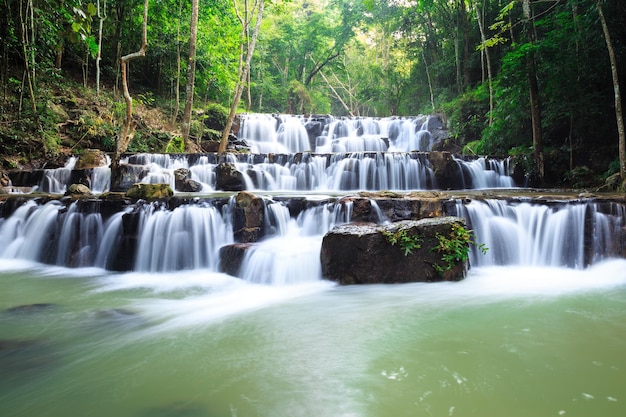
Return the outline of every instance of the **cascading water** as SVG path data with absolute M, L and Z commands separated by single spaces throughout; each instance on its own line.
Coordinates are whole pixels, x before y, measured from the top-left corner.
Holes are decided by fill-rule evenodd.
M 44 169 L 43 176 L 38 186 L 38 190 L 42 192 L 57 194 L 65 193 L 66 187 L 77 160 L 76 156 L 68 158 L 68 159 L 63 167 L 54 169 Z
M 471 253 L 470 263 L 476 266 L 499 265 L 525 265 L 562 266 L 580 269 L 605 258 L 615 255 L 615 230 L 622 229 L 625 216 L 621 211 L 615 215 L 599 213 L 594 203 L 560 203 L 549 206 L 527 203 L 512 203 L 502 200 L 492 200 L 482 201 L 474 200 L 468 204 L 457 202 L 457 214 L 466 218 L 470 228 L 474 230 L 476 242 L 484 244 L 488 249 L 485 255 L 474 249 Z
M 135 269 L 139 271 L 152 272 L 177 271 L 188 269 L 207 269 L 216 270 L 218 263 L 218 252 L 220 247 L 232 241 L 232 227 L 230 223 L 230 216 L 223 217 L 221 211 L 212 206 L 192 204 L 177 207 L 171 211 L 154 203 L 143 208 L 140 224 Z
M 275 285 L 298 284 L 319 281 L 321 274 L 319 256 L 323 235 L 335 225 L 350 222 L 350 206 L 325 205 L 308 209 L 299 214 L 295 219 L 290 218 L 286 207 L 279 203 L 268 204 L 268 210 L 273 212 L 272 218 L 276 221 L 276 235 L 253 246 L 247 251 L 241 267 L 241 275 L 244 280 L 255 283 Z
M 463 188 L 468 189 L 514 188 L 515 184 L 509 172 L 509 160 L 504 160 L 486 159 L 483 156 L 471 161 L 466 161 L 456 158 L 455 160 L 459 166 L 462 176 Z
M 126 160 L 142 181 L 173 183 L 173 170 L 185 167 L 203 186 L 204 196 L 181 195 L 165 202 L 16 198 L 0 199 L 0 413 L 13 417 L 87 415 L 96 417 L 265 415 L 277 417 L 300 415 L 384 416 L 443 415 L 453 416 L 540 415 L 621 417 L 625 414 L 624 360 L 626 261 L 608 259 L 623 254 L 626 212 L 622 203 L 585 201 L 456 200 L 442 205 L 446 213 L 465 217 L 477 240 L 489 248 L 486 255 L 472 250 L 468 278 L 458 283 L 420 283 L 397 285 L 337 286 L 321 278 L 320 249 L 322 238 L 333 226 L 363 217 L 385 224 L 393 214 L 415 214 L 415 204 L 397 196 L 371 201 L 371 212 L 365 217 L 363 200 L 338 197 L 340 190 L 413 190 L 437 188 L 432 166 L 423 152 L 434 146 L 427 119 L 344 120 L 282 117 L 258 119 L 268 135 L 251 141 L 258 151 L 288 150 L 281 154 L 227 156 L 243 174 L 248 190 L 267 190 L 257 219 L 263 219 L 258 242 L 235 244 L 239 226 L 247 228 L 247 214 L 235 197 L 214 197 L 216 155 L 133 155 Z M 466 188 L 511 187 L 507 161 L 455 160 Z M 244 249 L 238 278 L 220 272 L 220 248 Z M 105 191 L 109 183 L 97 179 L 91 174 L 92 192 Z M 317 134 L 304 143 L 303 129 Z M 300 153 L 302 149 L 338 153 L 328 154 Z M 54 193 L 65 192 L 60 179 Z

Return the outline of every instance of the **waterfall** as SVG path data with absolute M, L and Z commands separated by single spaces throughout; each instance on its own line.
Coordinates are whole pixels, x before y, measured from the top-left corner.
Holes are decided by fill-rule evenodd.
M 103 235 L 106 231 L 98 208 L 87 205 L 79 206 L 78 202 L 73 202 L 67 207 L 57 201 L 51 201 L 41 205 L 30 199 L 18 208 L 11 216 L 0 223 L 0 257 L 22 259 L 53 264 L 61 266 L 81 267 L 94 265 L 94 261 Z
M 457 204 L 456 212 L 467 219 L 468 227 L 474 231 L 476 242 L 484 244 L 489 249 L 484 255 L 479 251 L 472 249 L 470 263 L 476 266 L 503 265 L 529 265 L 562 266 L 581 269 L 615 253 L 615 231 L 623 226 L 624 216 L 622 212 L 615 215 L 599 213 L 596 203 L 579 202 L 554 204 L 549 206 L 527 203 L 511 203 L 501 200 L 491 200 L 481 201 L 475 200 L 466 204 L 460 200 Z
M 297 284 L 321 280 L 321 268 L 319 257 L 323 235 L 336 225 L 349 222 L 351 212 L 349 203 L 344 205 L 331 203 L 308 209 L 300 213 L 296 219 L 289 218 L 287 208 L 279 203 L 272 203 L 267 206 L 272 208 L 273 218 L 280 219 L 280 225 L 276 229 L 276 235 L 251 247 L 246 253 L 241 268 L 241 277 L 247 281 L 260 284 L 280 285 Z
M 54 169 L 44 169 L 43 176 L 38 185 L 38 190 L 45 193 L 62 194 L 65 192 L 73 169 L 78 158 L 73 156 L 68 159 L 63 167 Z
M 217 271 L 219 267 L 219 249 L 236 241 L 233 226 L 236 200 L 233 196 L 227 199 L 180 201 L 173 208 L 158 202 L 114 205 L 96 200 L 39 202 L 35 200 L 24 200 L 14 209 L 5 210 L 0 222 L 0 258 L 25 260 L 67 267 L 98 267 L 107 269 L 158 272 L 203 269 Z M 508 265 L 532 265 L 555 266 L 581 269 L 610 257 L 621 255 L 625 240 L 623 231 L 626 214 L 623 204 L 584 201 L 543 203 L 515 202 L 492 200 L 459 200 L 448 210 L 451 214 L 465 217 L 469 228 L 474 230 L 476 242 L 484 244 L 489 249 L 485 255 L 472 249 L 470 261 L 473 266 Z M 251 282 L 285 284 L 319 279 L 319 252 L 322 238 L 333 226 L 351 221 L 352 201 L 331 199 L 319 201 L 304 200 L 295 205 L 288 199 L 264 198 L 263 240 L 249 246 L 242 267 L 242 276 Z M 373 214 L 380 224 L 388 221 L 376 203 L 372 201 Z
M 513 188 L 515 185 L 508 168 L 509 164 L 508 159 L 502 160 L 489 159 L 482 157 L 469 161 L 465 161 L 461 159 L 455 158 L 455 160 L 459 166 L 462 174 L 462 182 L 465 188 L 477 189 L 500 188 Z
M 167 209 L 158 203 L 153 203 L 142 208 L 142 218 L 140 222 L 135 270 L 153 272 L 172 271 L 190 269 L 217 269 L 219 247 L 232 242 L 232 227 L 230 223 L 230 218 L 224 218 L 218 208 L 204 204 L 191 204 L 179 206 L 172 210 Z

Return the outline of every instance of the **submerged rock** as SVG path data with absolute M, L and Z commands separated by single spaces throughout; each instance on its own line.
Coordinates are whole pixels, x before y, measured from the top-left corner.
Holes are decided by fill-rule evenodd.
M 54 361 L 55 356 L 48 341 L 41 339 L 0 339 L 0 375 L 5 377 L 11 374 L 20 374 L 24 372 L 32 372 L 48 365 Z
M 457 281 L 466 277 L 467 261 L 454 261 L 449 263 L 443 259 L 443 255 L 438 249 L 440 242 L 439 236 L 450 236 L 454 225 L 465 226 L 465 220 L 456 216 L 405 221 L 384 225 L 369 223 L 355 223 L 337 226 L 324 236 L 321 251 L 322 275 L 326 278 L 342 284 L 362 284 L 449 281 Z
M 8 308 L 5 310 L 7 313 L 20 314 L 26 314 L 37 313 L 43 311 L 48 310 L 56 306 L 56 304 L 50 303 L 34 303 L 32 304 L 26 304 Z

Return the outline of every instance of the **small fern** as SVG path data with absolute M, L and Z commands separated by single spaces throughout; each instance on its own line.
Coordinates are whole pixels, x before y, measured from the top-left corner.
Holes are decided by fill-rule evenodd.
M 415 235 L 409 234 L 407 229 L 399 229 L 394 232 L 383 230 L 382 233 L 385 237 L 388 242 L 394 247 L 397 243 L 403 251 L 405 257 L 414 252 L 413 250 L 421 248 L 421 244 L 423 240 L 419 235 Z
M 432 266 L 441 274 L 448 270 L 452 269 L 457 262 L 466 262 L 469 258 L 469 254 L 472 246 L 476 246 L 484 255 L 488 250 L 484 243 L 476 243 L 473 231 L 468 229 L 457 223 L 452 226 L 451 232 L 447 235 L 435 234 L 439 243 L 430 250 L 441 253 L 441 259 L 444 263 L 444 266 L 436 264 Z

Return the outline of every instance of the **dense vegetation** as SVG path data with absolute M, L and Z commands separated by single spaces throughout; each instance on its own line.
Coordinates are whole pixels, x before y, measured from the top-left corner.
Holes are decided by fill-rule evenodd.
M 453 135 L 448 144 L 467 153 L 520 156 L 548 185 L 581 186 L 599 182 L 620 170 L 615 92 L 608 46 L 599 12 L 603 11 L 615 56 L 618 79 L 626 81 L 626 2 L 617 0 L 267 0 L 239 110 L 259 112 L 318 113 L 361 116 L 411 115 L 438 112 L 445 115 Z M 120 70 L 120 57 L 137 50 L 141 44 L 144 1 L 104 1 L 4 0 L 0 5 L 0 110 L 0 150 L 5 169 L 39 158 L 54 159 L 57 155 L 93 146 L 112 151 L 125 116 Z M 127 81 L 135 104 L 135 133 L 129 151 L 180 151 L 185 91 L 194 91 L 193 112 L 189 137 L 206 135 L 205 110 L 209 105 L 229 108 L 256 17 L 250 0 L 199 0 L 194 90 L 187 89 L 192 1 L 152 0 L 148 8 L 146 56 L 131 63 Z M 208 134 L 220 139 L 213 125 Z

